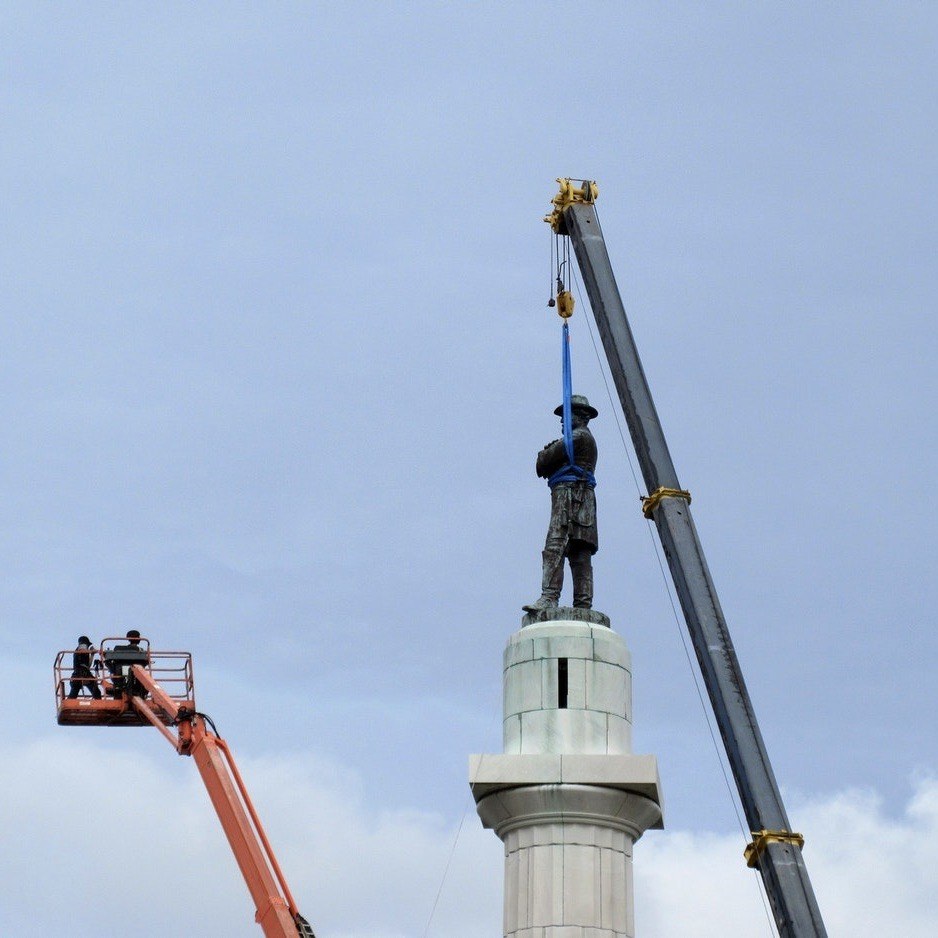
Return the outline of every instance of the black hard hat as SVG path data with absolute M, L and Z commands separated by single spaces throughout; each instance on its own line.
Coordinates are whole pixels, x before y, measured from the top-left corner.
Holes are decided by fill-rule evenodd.
M 83 635 L 78 638 L 78 645 L 85 644 L 90 645 L 92 640 L 87 636 Z
M 592 419 L 598 417 L 598 412 L 589 402 L 587 396 L 575 394 L 571 396 L 571 407 L 572 411 L 579 411 L 585 413 Z M 562 404 L 554 410 L 555 415 L 562 416 L 563 412 L 563 406 Z

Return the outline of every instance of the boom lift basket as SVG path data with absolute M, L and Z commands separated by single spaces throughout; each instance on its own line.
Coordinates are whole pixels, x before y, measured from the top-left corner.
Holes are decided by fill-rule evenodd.
M 143 666 L 175 702 L 191 711 L 195 711 L 194 688 L 191 654 L 186 652 L 150 650 L 147 639 L 141 639 L 139 647 L 130 647 L 124 637 L 103 638 L 93 658 L 90 675 L 75 676 L 74 650 L 63 650 L 57 654 L 54 665 L 54 685 L 58 725 L 86 725 L 146 727 L 149 723 L 132 705 L 122 690 L 125 681 L 133 680 L 129 670 L 136 664 Z M 157 707 L 155 712 L 169 726 L 171 718 Z M 69 697 L 73 684 L 78 696 Z

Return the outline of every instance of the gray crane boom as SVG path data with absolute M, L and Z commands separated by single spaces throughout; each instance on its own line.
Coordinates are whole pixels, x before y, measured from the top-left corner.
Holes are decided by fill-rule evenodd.
M 747 861 L 760 871 L 781 938 L 826 938 L 827 934 L 802 855 L 803 837 L 792 832 L 739 664 L 689 508 L 689 493 L 682 491 L 622 303 L 593 203 L 598 190 L 593 182 L 585 182 L 579 190 L 568 180 L 561 180 L 561 190 L 547 219 L 559 234 L 570 236 L 621 405 L 650 497 L 645 500 L 645 514 L 655 522 L 753 838 L 746 852 Z

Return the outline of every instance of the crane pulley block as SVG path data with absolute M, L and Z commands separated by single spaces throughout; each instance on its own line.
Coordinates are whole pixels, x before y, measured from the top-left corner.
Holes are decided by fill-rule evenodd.
M 569 205 L 577 203 L 586 204 L 592 204 L 596 201 L 599 191 L 595 181 L 585 180 L 576 180 L 558 176 L 557 181 L 560 185 L 560 191 L 552 198 L 553 211 L 543 219 L 548 223 L 556 234 L 568 235 L 563 219 L 564 210 Z
M 556 303 L 558 315 L 565 320 L 569 319 L 573 314 L 575 302 L 571 293 L 567 290 L 563 290 L 557 294 Z

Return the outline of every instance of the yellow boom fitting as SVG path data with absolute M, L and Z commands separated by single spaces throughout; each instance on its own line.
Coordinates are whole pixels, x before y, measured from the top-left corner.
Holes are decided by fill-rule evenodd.
M 654 510 L 663 498 L 670 497 L 674 497 L 684 499 L 689 505 L 691 502 L 691 496 L 690 492 L 686 490 L 682 490 L 661 486 L 648 496 L 641 497 L 642 503 L 642 511 L 645 518 L 650 520 L 654 520 Z
M 566 229 L 563 220 L 563 212 L 568 205 L 576 203 L 593 204 L 598 196 L 598 187 L 595 181 L 585 180 L 575 180 L 568 178 L 558 178 L 557 181 L 560 185 L 560 191 L 552 198 L 553 211 L 543 218 L 557 234 L 566 234 Z M 579 183 L 578 187 L 575 183 Z
M 756 832 L 752 832 L 753 840 L 745 849 L 744 856 L 748 867 L 757 868 L 762 854 L 768 845 L 772 843 L 782 843 L 793 844 L 800 848 L 804 847 L 804 836 L 800 833 L 781 830 L 763 830 Z

